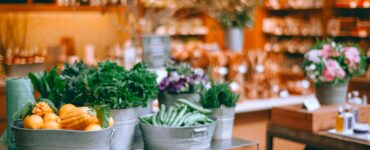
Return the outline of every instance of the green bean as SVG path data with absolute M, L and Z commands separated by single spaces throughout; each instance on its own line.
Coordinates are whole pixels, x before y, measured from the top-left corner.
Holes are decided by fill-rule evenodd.
M 174 111 L 171 116 L 167 124 L 167 125 L 171 125 L 171 124 L 174 120 L 176 117 L 178 113 L 177 111 Z
M 162 104 L 159 112 L 159 116 L 161 121 L 164 122 L 164 115 L 166 108 L 164 104 Z
M 152 117 L 152 122 L 154 126 L 157 126 L 158 125 L 156 119 L 157 113 L 155 113 Z
M 197 105 L 184 99 L 178 99 L 177 101 L 188 106 L 189 107 L 195 110 L 201 112 L 199 113 L 203 113 L 207 114 L 211 113 L 211 110 L 205 109 L 200 106 Z
M 172 114 L 174 110 L 174 107 L 170 106 L 170 107 L 167 113 L 166 114 L 166 118 L 164 122 L 164 124 L 168 124 L 169 121 Z
M 191 113 L 187 112 L 189 113 L 187 113 L 182 117 L 181 118 L 176 124 L 175 126 L 177 126 L 177 127 L 182 125 L 187 117 L 193 114 Z
M 139 118 L 140 122 L 144 124 L 150 124 L 148 121 L 143 118 Z
M 175 126 L 182 117 L 183 117 L 187 110 L 187 106 L 186 106 L 182 107 L 182 108 L 176 117 L 173 122 L 171 122 L 170 126 Z

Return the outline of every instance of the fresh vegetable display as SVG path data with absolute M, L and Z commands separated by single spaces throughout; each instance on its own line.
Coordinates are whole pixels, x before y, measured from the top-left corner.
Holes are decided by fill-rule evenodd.
M 217 83 L 211 82 L 211 87 L 208 89 L 205 88 L 201 90 L 200 95 L 200 102 L 203 107 L 208 108 L 212 108 L 231 107 L 235 107 L 240 95 L 238 94 L 233 93 L 231 89 L 230 88 L 230 84 L 228 83 L 220 83 L 222 82 Z
M 207 116 L 211 111 L 188 101 L 184 99 L 178 99 L 177 102 L 176 107 L 171 106 L 167 109 L 165 105 L 161 105 L 160 110 L 160 111 L 150 116 L 144 116 L 139 118 L 140 122 L 143 124 L 147 124 L 156 126 L 173 127 L 182 127 L 195 126 L 213 123 L 214 121 L 208 117 Z
M 48 72 L 46 71 L 38 73 L 28 73 L 34 87 L 40 96 L 37 100 L 38 104 L 29 104 L 17 116 L 18 119 L 24 119 L 32 110 L 36 114 L 41 117 L 52 111 L 57 114 L 57 108 L 60 108 L 61 126 L 67 129 L 82 129 L 90 125 L 91 120 L 97 120 L 101 128 L 105 128 L 109 127 L 110 117 L 110 109 L 121 109 L 133 107 L 146 107 L 148 101 L 155 99 L 158 93 L 158 87 L 155 74 L 148 71 L 147 66 L 141 63 L 136 65 L 130 70 L 125 70 L 125 68 L 113 62 L 105 61 L 107 62 L 98 63 L 98 67 L 90 67 L 82 62 L 76 62 L 70 65 L 66 64 L 60 75 L 55 67 Z M 69 111 L 73 112 L 71 116 L 67 115 L 63 115 Z M 97 129 L 97 125 L 89 127 Z M 67 105 L 69 109 L 62 109 Z M 44 103 L 47 103 L 49 107 L 46 107 Z M 72 109 L 72 105 L 78 108 Z M 95 117 L 99 119 L 91 119 Z
M 15 117 L 23 120 L 23 124 L 25 128 L 34 129 L 38 129 L 59 130 L 63 129 L 72 130 L 81 130 L 90 131 L 103 129 L 101 128 L 97 115 L 94 109 L 87 107 L 77 107 L 71 104 L 65 104 L 59 109 L 59 113 L 56 111 L 52 110 L 48 103 L 41 101 L 35 104 L 31 103 L 27 104 L 22 111 L 17 113 Z M 112 118 L 109 118 L 109 126 L 112 126 L 114 122 Z

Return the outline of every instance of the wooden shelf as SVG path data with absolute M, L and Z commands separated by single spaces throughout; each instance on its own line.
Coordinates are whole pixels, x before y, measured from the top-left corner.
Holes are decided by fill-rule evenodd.
M 284 37 L 298 37 L 309 38 L 322 37 L 322 35 L 299 35 L 285 34 L 280 34 L 282 35 L 272 33 L 268 33 L 264 32 L 265 35 L 268 36 Z
M 361 36 L 351 35 L 339 35 L 335 36 L 331 36 L 329 37 L 336 38 L 350 38 L 365 39 L 369 39 L 370 37 L 370 36 L 360 37 Z
M 124 8 L 124 6 L 59 6 L 52 4 L 0 4 L 0 12 L 33 12 L 52 11 L 105 11 L 114 8 Z
M 299 9 L 293 8 L 285 8 L 277 9 L 266 7 L 265 7 L 267 10 L 272 11 L 320 11 L 324 9 L 322 8 L 297 8 Z
M 370 84 L 370 77 L 353 77 L 351 81 L 352 82 L 356 82 Z

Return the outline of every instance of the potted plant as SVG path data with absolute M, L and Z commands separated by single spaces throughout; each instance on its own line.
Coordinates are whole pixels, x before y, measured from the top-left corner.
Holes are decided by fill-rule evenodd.
M 367 65 L 366 60 L 367 60 L 367 56 L 363 54 L 357 46 L 353 45 L 348 46 L 344 44 L 340 43 L 336 43 L 330 40 L 326 40 L 317 42 L 312 50 L 308 51 L 305 55 L 304 67 L 306 75 L 315 82 L 315 93 L 317 97 L 321 104 L 326 105 L 337 104 L 341 104 L 345 102 L 348 85 L 348 81 L 354 76 L 358 76 L 364 73 L 366 69 Z
M 115 139 L 112 144 L 112 149 L 130 149 L 134 138 L 135 129 L 138 122 L 139 113 L 142 108 L 146 108 L 149 102 L 155 99 L 158 93 L 158 87 L 155 74 L 148 71 L 147 67 L 141 63 L 137 64 L 130 70 L 125 70 L 123 67 L 119 66 L 115 63 L 109 62 L 99 63 L 90 83 L 96 87 L 90 92 L 93 92 L 92 96 L 97 95 L 94 100 L 99 103 L 108 105 L 111 109 L 112 116 L 116 120 L 115 129 Z
M 255 7 L 259 1 L 257 0 L 202 0 L 198 0 L 198 2 L 202 8 L 207 8 L 211 16 L 215 18 L 221 24 L 224 29 L 225 35 L 225 42 L 229 49 L 239 52 L 244 49 L 244 27 L 253 25 L 253 14 Z
M 212 111 L 210 115 L 212 119 L 216 120 L 216 125 L 215 132 L 213 136 L 213 139 L 219 140 L 226 139 L 230 139 L 232 136 L 233 124 L 235 112 L 235 107 L 240 95 L 238 94 L 233 93 L 231 89 L 230 88 L 230 84 L 228 83 L 220 83 L 222 82 L 217 83 L 211 82 L 211 87 L 208 89 L 204 88 L 201 93 L 200 96 L 200 102 L 201 104 L 204 108 L 212 110 Z
M 134 136 L 134 132 L 138 122 L 138 112 L 141 107 L 146 107 L 149 101 L 154 100 L 156 97 L 158 92 L 156 79 L 156 75 L 148 71 L 145 65 L 140 63 L 135 65 L 131 70 L 125 70 L 123 67 L 109 61 L 105 62 L 99 63 L 97 67 L 89 67 L 82 62 L 77 62 L 71 65 L 66 64 L 59 78 L 51 78 L 45 77 L 47 81 L 51 80 L 54 86 L 50 89 L 54 92 L 48 96 L 56 105 L 67 104 L 73 104 L 77 106 L 94 106 L 97 110 L 97 116 L 104 116 L 112 114 L 112 116 L 116 122 L 114 126 L 115 130 L 115 137 L 113 143 L 112 141 L 111 149 L 130 149 Z M 102 126 L 107 126 L 109 123 L 109 118 L 101 119 Z M 40 95 L 44 95 L 42 91 Z
M 158 100 L 160 104 L 163 104 L 169 107 L 174 105 L 177 99 L 185 99 L 197 103 L 199 102 L 199 88 L 206 84 L 208 79 L 202 70 L 194 70 L 190 65 L 183 63 L 168 62 L 166 65 L 166 69 L 168 74 L 167 76 L 163 78 L 159 84 L 159 91 L 160 91 Z

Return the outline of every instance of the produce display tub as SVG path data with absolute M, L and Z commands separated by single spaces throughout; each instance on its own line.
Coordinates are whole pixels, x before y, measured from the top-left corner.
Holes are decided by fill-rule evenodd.
M 200 126 L 188 127 L 166 127 L 150 125 L 140 123 L 140 127 L 142 131 L 144 141 L 145 149 L 154 150 L 205 150 L 211 148 L 211 142 L 213 134 L 215 127 L 215 123 Z
M 23 127 L 23 122 L 20 120 L 14 122 L 11 128 L 14 134 L 17 149 L 22 150 L 80 150 L 84 149 L 93 150 L 110 150 L 110 146 L 113 139 L 114 133 L 114 128 L 108 128 L 97 131 L 85 131 L 63 130 L 39 130 L 27 129 Z
M 232 137 L 232 133 L 233 129 L 235 112 L 235 108 L 233 107 L 231 108 L 224 108 L 212 109 L 211 108 L 212 112 L 210 115 L 211 118 L 216 121 L 216 125 L 215 130 L 213 137 L 214 140 L 218 140 L 231 139 Z
M 114 150 L 131 149 L 131 146 L 134 140 L 135 132 L 135 127 L 137 126 L 138 120 L 138 109 L 140 108 L 134 107 L 136 108 L 118 109 L 113 109 L 111 110 L 111 114 L 113 118 L 115 121 L 115 123 L 113 127 L 115 131 L 115 133 L 113 141 L 111 146 L 111 150 Z

